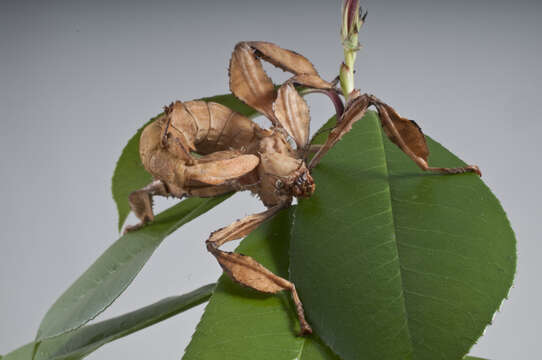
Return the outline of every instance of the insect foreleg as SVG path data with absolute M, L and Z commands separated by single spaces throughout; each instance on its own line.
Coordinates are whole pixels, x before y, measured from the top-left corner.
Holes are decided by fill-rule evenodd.
M 366 96 L 360 96 L 355 109 L 351 106 L 349 106 L 338 120 L 336 126 L 331 131 L 325 143 L 320 148 L 311 160 L 308 167 L 311 169 L 317 165 L 321 159 L 342 137 L 345 134 L 351 130 L 353 124 L 364 116 L 370 104 Z
M 230 61 L 229 71 L 230 77 L 230 88 L 235 96 L 253 108 L 266 115 L 274 125 L 279 125 L 273 110 L 273 103 L 276 96 L 274 84 L 267 75 L 261 63 L 262 59 L 283 70 L 290 72 L 295 75 L 291 81 L 298 84 L 312 88 L 323 89 L 330 89 L 333 85 L 320 78 L 317 71 L 309 60 L 296 52 L 282 48 L 274 44 L 267 42 L 257 41 L 253 42 L 241 42 L 236 45 Z
M 236 253 L 223 251 L 218 248 L 226 242 L 239 239 L 248 235 L 262 223 L 274 215 L 288 204 L 287 203 L 275 206 L 264 212 L 247 216 L 244 218 L 236 221 L 230 225 L 212 233 L 206 242 L 208 251 L 212 253 L 226 273 L 234 280 L 239 283 L 265 293 L 276 293 L 280 291 L 286 290 L 290 291 L 295 305 L 301 328 L 301 334 L 308 334 L 313 331 L 305 319 L 303 307 L 293 283 L 274 274 L 264 267 L 251 257 Z
M 242 154 L 232 151 L 220 151 L 203 157 L 194 164 L 190 166 L 186 166 L 184 175 L 185 179 L 185 183 L 189 184 L 194 181 L 197 181 L 205 184 L 214 185 L 219 185 L 223 184 L 229 180 L 237 179 L 247 174 L 257 167 L 259 160 L 257 156 L 250 154 Z

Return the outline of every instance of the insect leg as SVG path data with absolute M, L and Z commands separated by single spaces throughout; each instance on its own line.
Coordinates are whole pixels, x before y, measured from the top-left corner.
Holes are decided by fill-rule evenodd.
M 456 174 L 470 172 L 474 172 L 480 176 L 482 175 L 477 165 L 469 165 L 462 167 L 453 168 L 435 167 L 430 167 L 427 162 L 427 156 L 423 157 L 416 153 L 412 148 L 414 146 L 409 146 L 402 135 L 400 133 L 395 124 L 399 121 L 396 119 L 401 119 L 394 109 L 388 105 L 380 102 L 375 102 L 375 105 L 378 111 L 380 119 L 387 135 L 392 141 L 424 171 L 429 171 L 447 174 Z
M 351 130 L 353 124 L 364 116 L 370 104 L 368 97 L 364 95 L 356 98 L 356 106 L 353 107 L 351 102 L 338 121 L 335 127 L 331 131 L 325 143 L 319 149 L 311 160 L 308 167 L 311 169 L 317 165 L 321 159 L 345 134 Z
M 185 177 L 185 183 L 189 185 L 193 181 L 211 185 L 219 185 L 223 184 L 229 180 L 237 179 L 249 173 L 256 168 L 259 163 L 259 158 L 251 154 L 241 154 L 230 151 L 221 151 L 206 156 L 196 161 L 195 165 L 186 166 L 184 175 Z
M 143 188 L 132 192 L 129 196 L 129 203 L 131 208 L 134 213 L 141 221 L 137 224 L 125 227 L 124 233 L 137 230 L 139 229 L 147 223 L 154 220 L 154 216 L 152 208 L 152 196 L 158 195 L 163 196 L 168 196 L 169 192 L 164 182 L 160 180 L 156 180 Z
M 479 168 L 475 165 L 471 165 L 456 168 L 430 167 L 427 162 L 427 158 L 429 154 L 425 140 L 424 134 L 416 123 L 410 120 L 400 117 L 392 107 L 384 103 L 372 95 L 364 94 L 352 100 L 348 105 L 342 117 L 330 134 L 326 142 L 318 152 L 314 156 L 309 165 L 309 169 L 314 168 L 324 154 L 336 144 L 342 137 L 346 133 L 351 130 L 353 124 L 364 116 L 369 106 L 374 105 L 377 109 L 380 120 L 384 131 L 389 138 L 394 143 L 424 171 L 430 171 L 442 173 L 453 174 L 469 172 L 474 172 L 481 176 Z
M 309 334 L 313 331 L 305 319 L 303 307 L 298 295 L 294 284 L 289 281 L 274 274 L 264 267 L 251 257 L 236 253 L 223 251 L 218 248 L 223 244 L 247 236 L 263 222 L 274 215 L 286 205 L 280 204 L 271 208 L 264 212 L 247 216 L 244 218 L 236 221 L 230 225 L 212 233 L 206 241 L 208 251 L 212 253 L 226 273 L 235 281 L 243 285 L 265 293 L 275 293 L 285 290 L 290 291 L 295 305 L 301 328 L 301 334 Z
M 230 88 L 233 94 L 251 107 L 266 115 L 276 126 L 278 122 L 273 111 L 273 104 L 276 94 L 274 85 L 263 68 L 260 58 L 279 68 L 295 74 L 295 82 L 313 88 L 331 89 L 332 84 L 321 79 L 311 62 L 303 56 L 290 50 L 284 49 L 272 43 L 257 41 L 252 42 L 241 42 L 236 45 L 230 61 L 229 69 L 230 81 Z

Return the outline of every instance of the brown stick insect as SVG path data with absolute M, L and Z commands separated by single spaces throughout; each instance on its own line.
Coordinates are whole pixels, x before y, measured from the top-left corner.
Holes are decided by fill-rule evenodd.
M 341 91 L 338 87 L 338 81 L 328 82 L 321 78 L 311 62 L 302 55 L 268 42 L 241 42 L 236 45 L 229 64 L 230 89 L 235 96 L 271 120 L 271 127 L 265 130 L 248 118 L 216 103 L 199 101 L 175 102 L 165 108 L 165 113 L 144 129 L 140 141 L 140 157 L 145 168 L 154 178 L 154 182 L 128 196 L 131 208 L 141 222 L 127 227 L 125 231 L 134 231 L 153 220 L 152 196 L 197 197 L 211 197 L 230 192 L 248 190 L 257 195 L 269 210 L 248 216 L 212 233 L 206 241 L 207 248 L 216 258 L 226 273 L 238 283 L 266 293 L 274 293 L 285 290 L 291 291 L 303 335 L 313 332 L 305 318 L 302 304 L 293 283 L 270 272 L 251 257 L 221 250 L 224 243 L 245 237 L 267 219 L 291 204 L 294 197 L 309 197 L 316 191 L 311 171 L 325 154 L 362 118 L 370 106 L 376 107 L 385 134 L 423 170 L 449 174 L 474 172 L 480 175 L 478 167 L 473 165 L 459 168 L 430 167 L 426 161 L 429 153 L 422 130 L 415 122 L 402 117 L 390 106 L 372 95 L 362 94 L 352 86 L 354 60 L 357 49 L 357 34 L 366 15 L 357 10 L 357 1 L 347 1 L 343 13 L 343 40 L 345 55 L 340 74 Z M 309 108 L 295 86 L 301 86 L 309 92 L 322 92 L 331 98 L 337 113 L 337 123 L 322 146 L 309 146 Z M 276 88 L 263 69 L 261 60 L 265 60 L 277 67 L 293 74 L 291 78 Z M 295 141 L 295 148 L 290 144 L 289 139 Z

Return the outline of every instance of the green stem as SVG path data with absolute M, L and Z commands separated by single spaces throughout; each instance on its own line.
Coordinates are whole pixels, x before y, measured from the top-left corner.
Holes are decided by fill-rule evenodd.
M 344 61 L 341 65 L 340 74 L 340 82 L 344 97 L 348 102 L 349 95 L 354 89 L 354 66 L 358 49 L 356 45 L 358 44 L 358 38 L 357 33 L 349 39 L 348 43 L 344 44 Z

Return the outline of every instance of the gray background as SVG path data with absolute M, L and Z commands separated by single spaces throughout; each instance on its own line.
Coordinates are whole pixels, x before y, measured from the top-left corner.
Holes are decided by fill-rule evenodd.
M 124 2 L 100 1 L 0 1 L 0 167 L 3 179 L 0 189 L 0 353 L 5 353 L 31 339 L 50 304 L 116 239 L 116 211 L 110 196 L 110 177 L 123 146 L 136 129 L 173 99 L 189 99 L 227 92 L 227 63 L 234 44 L 240 40 L 267 40 L 298 51 L 311 59 L 326 79 L 336 76 L 342 56 L 338 38 L 339 5 L 336 0 L 212 1 L 188 2 L 184 1 Z M 404 115 L 416 119 L 427 132 L 465 160 L 479 164 L 484 172 L 484 181 L 493 189 L 509 216 L 518 237 L 519 264 L 515 284 L 495 320 L 472 350 L 472 354 L 500 360 L 537 357 L 542 299 L 539 275 L 540 242 L 535 221 L 540 221 L 540 171 L 538 135 L 542 128 L 537 107 L 540 103 L 542 6 L 536 1 L 364 1 L 371 14 L 360 38 L 364 48 L 358 57 L 357 88 L 374 93 L 397 108 Z M 105 318 L 144 306 L 166 296 L 182 293 L 215 280 L 221 272 L 213 257 L 206 253 L 203 242 L 210 231 L 263 207 L 253 197 L 240 193 L 225 204 L 189 224 L 162 245 L 126 293 L 99 318 Z M 203 306 L 99 349 L 91 358 L 179 358 L 203 310 Z M 330 104 L 309 99 L 316 129 L 332 112 Z M 163 200 L 158 208 L 171 205 Z

